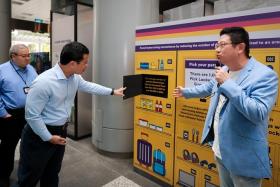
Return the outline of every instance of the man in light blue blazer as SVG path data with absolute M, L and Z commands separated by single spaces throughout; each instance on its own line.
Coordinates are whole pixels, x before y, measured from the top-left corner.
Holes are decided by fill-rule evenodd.
M 262 64 L 252 57 L 249 56 L 249 36 L 247 31 L 241 27 L 224 28 L 220 33 L 220 38 L 215 47 L 218 60 L 225 66 L 216 68 L 215 74 L 215 78 L 206 84 L 190 88 L 184 88 L 180 86 L 175 89 L 173 94 L 176 98 L 183 96 L 187 98 L 212 96 L 207 116 L 205 122 L 201 143 L 210 143 L 211 145 L 217 162 L 221 187 L 261 187 L 262 178 L 271 178 L 272 176 L 269 161 L 268 143 L 267 138 L 269 113 L 270 113 L 275 104 L 278 88 L 278 76 L 273 70 Z

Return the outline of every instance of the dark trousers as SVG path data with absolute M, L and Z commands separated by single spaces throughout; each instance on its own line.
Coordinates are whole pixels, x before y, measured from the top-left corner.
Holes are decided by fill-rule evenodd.
M 65 150 L 65 146 L 61 145 L 56 145 L 49 142 L 45 142 L 37 135 L 33 131 L 28 124 L 23 128 L 20 150 L 20 159 L 18 171 L 18 182 L 16 186 L 21 187 L 35 187 L 40 180 L 40 187 L 58 187 L 59 179 L 58 175 L 60 171 L 63 158 Z M 52 135 L 59 135 L 66 138 L 66 128 L 62 126 L 56 127 L 46 126 Z
M 26 123 L 25 119 L 24 118 L 24 109 L 17 109 L 13 110 L 8 110 L 8 113 L 12 115 L 13 116 L 5 119 L 0 117 L 0 141 L 1 139 L 0 148 L 0 187 L 5 187 L 9 185 L 9 178 L 14 167 L 14 160 L 15 150 L 18 142 L 21 136 L 21 133 L 23 128 Z

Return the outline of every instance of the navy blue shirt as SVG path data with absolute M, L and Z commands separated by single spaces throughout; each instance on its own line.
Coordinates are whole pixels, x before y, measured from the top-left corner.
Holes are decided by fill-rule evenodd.
M 10 61 L 7 62 L 0 65 L 0 117 L 4 117 L 8 114 L 7 109 L 11 109 L 24 108 L 25 106 L 26 98 L 26 94 L 24 91 L 24 87 L 30 87 L 32 82 L 37 76 L 37 74 L 35 70 L 32 66 L 28 64 L 24 69 L 17 66 L 14 62 Z

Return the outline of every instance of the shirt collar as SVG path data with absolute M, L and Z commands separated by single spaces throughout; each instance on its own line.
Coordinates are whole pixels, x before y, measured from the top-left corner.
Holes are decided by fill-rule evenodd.
M 27 71 L 27 67 L 23 68 L 21 68 L 12 60 L 10 60 L 11 65 L 13 66 L 16 71 L 20 71 L 25 73 Z
M 58 79 L 67 79 L 62 70 L 60 66 L 59 67 L 59 63 L 57 63 L 54 68 L 54 70 Z
M 58 79 L 63 80 L 72 79 L 73 75 L 68 78 L 66 77 L 59 64 L 60 63 L 57 63 L 54 68 L 56 75 Z

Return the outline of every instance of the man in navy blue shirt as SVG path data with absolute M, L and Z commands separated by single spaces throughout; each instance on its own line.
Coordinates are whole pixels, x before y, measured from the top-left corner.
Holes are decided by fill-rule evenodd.
M 26 123 L 24 116 L 24 110 L 26 98 L 29 88 L 32 82 L 37 76 L 35 69 L 29 64 L 30 59 L 30 55 L 28 47 L 22 44 L 12 45 L 9 52 L 10 60 L 0 65 L 0 187 L 4 187 L 9 186 L 9 178 L 14 166 L 14 159 L 15 149 L 18 142 L 20 138 L 21 134 L 23 128 Z

